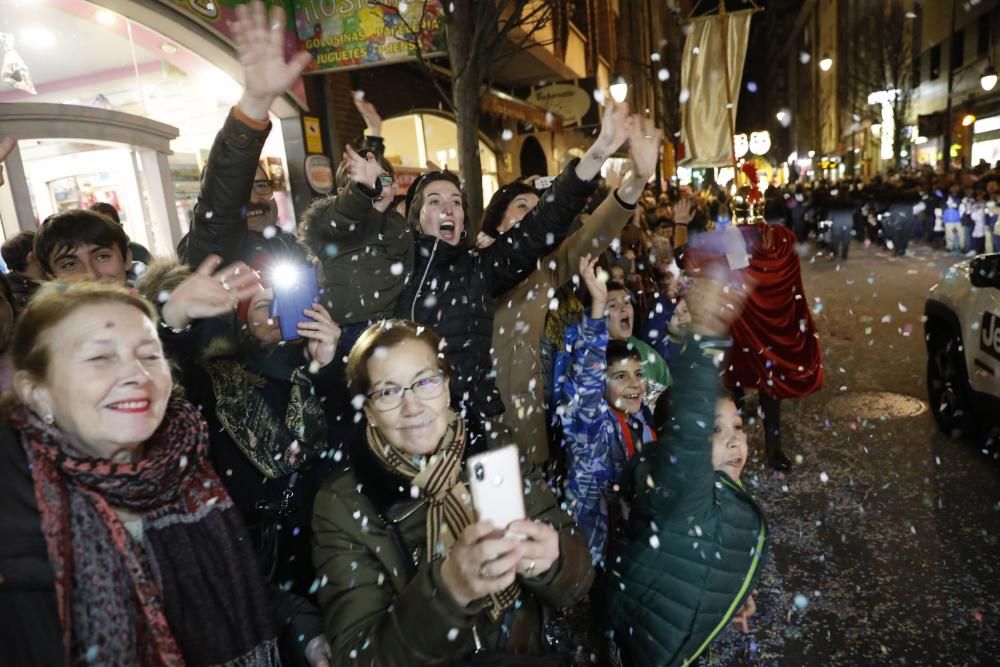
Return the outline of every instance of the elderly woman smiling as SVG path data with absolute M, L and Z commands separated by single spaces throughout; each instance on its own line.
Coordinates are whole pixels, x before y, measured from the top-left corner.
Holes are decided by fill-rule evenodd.
M 156 312 L 149 303 L 119 287 L 86 282 L 72 285 L 50 285 L 37 294 L 19 319 L 11 349 L 15 396 L 0 429 L 0 637 L 5 663 L 22 665 L 51 664 L 158 665 L 278 664 L 276 623 L 240 518 L 207 459 L 207 433 L 198 411 L 183 399 L 171 398 L 172 380 L 159 340 Z M 199 304 L 226 311 L 252 286 L 253 272 L 227 269 L 213 276 L 207 268 L 175 293 L 199 293 Z
M 471 452 L 463 420 L 449 408 L 450 365 L 441 350 L 441 338 L 431 330 L 403 320 L 374 324 L 359 339 L 350 353 L 347 372 L 353 394 L 364 397 L 367 432 L 353 444 L 351 469 L 326 482 L 317 497 L 314 512 L 314 561 L 320 586 L 318 593 L 336 665 L 419 665 L 462 664 L 476 652 L 475 664 L 517 665 L 522 654 L 537 657 L 547 653 L 542 625 L 544 607 L 570 606 L 586 593 L 593 576 L 586 550 L 571 518 L 559 508 L 538 470 L 526 462 L 522 466 L 527 519 L 510 524 L 509 530 L 527 536 L 523 541 L 505 536 L 504 527 L 476 520 L 463 472 L 465 459 Z M 501 435 L 488 439 L 490 448 L 508 444 Z M 562 664 L 555 655 L 550 662 L 529 664 Z

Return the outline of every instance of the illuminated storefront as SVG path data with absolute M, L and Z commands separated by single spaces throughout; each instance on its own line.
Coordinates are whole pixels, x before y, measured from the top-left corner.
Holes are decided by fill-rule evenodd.
M 53 213 L 106 200 L 120 210 L 127 233 L 157 254 L 169 254 L 188 228 L 200 178 L 213 138 L 241 93 L 239 64 L 222 28 L 233 10 L 210 3 L 167 2 L 153 3 L 71 0 L 4 0 L 5 21 L 0 30 L 11 35 L 36 91 L 36 95 L 0 82 L 0 125 L 19 140 L 7 186 L 0 191 L 0 211 L 5 236 L 33 227 Z M 290 167 L 284 140 L 300 141 L 299 108 L 285 96 L 272 107 L 272 130 L 262 153 L 274 181 L 281 223 L 292 226 L 295 216 L 285 177 Z M 39 110 L 56 107 L 58 114 L 30 113 L 36 104 Z
M 424 112 L 404 115 L 384 120 L 382 128 L 386 145 L 386 158 L 397 168 L 400 187 L 408 187 L 414 176 L 426 170 L 427 163 L 432 162 L 438 166 L 456 172 L 460 169 L 457 150 L 458 145 L 457 126 L 451 118 L 432 112 Z M 481 139 L 479 145 L 482 174 L 484 201 L 488 201 L 499 187 L 496 153 Z

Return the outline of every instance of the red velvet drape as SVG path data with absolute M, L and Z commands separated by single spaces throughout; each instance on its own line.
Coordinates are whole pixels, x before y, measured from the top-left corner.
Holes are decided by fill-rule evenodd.
M 777 399 L 804 397 L 820 389 L 823 381 L 823 368 L 819 343 L 806 296 L 803 291 L 799 258 L 795 248 L 795 234 L 783 225 L 740 225 L 749 256 L 749 267 L 742 271 L 755 283 L 741 316 L 732 327 L 733 346 L 730 352 L 725 380 L 727 386 L 756 389 Z M 692 268 L 709 258 L 693 249 L 685 256 L 685 263 Z

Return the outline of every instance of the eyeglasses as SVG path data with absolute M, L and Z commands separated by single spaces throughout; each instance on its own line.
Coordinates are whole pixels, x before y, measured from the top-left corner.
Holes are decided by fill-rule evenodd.
M 394 181 L 393 176 L 387 174 L 383 174 L 378 177 L 381 183 L 383 188 L 386 189 L 392 185 Z
M 408 387 L 391 386 L 369 393 L 367 397 L 376 409 L 385 412 L 396 408 L 401 405 L 406 391 L 411 391 L 418 399 L 427 400 L 436 398 L 442 394 L 445 379 L 443 373 L 440 372 L 436 375 L 418 380 Z
M 265 179 L 266 180 L 255 180 L 253 183 L 253 192 L 259 196 L 268 197 L 273 195 L 273 181 Z

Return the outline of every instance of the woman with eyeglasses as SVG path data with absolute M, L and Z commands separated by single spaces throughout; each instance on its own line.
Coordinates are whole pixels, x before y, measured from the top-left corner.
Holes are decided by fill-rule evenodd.
M 466 457 L 478 446 L 470 444 L 465 421 L 448 406 L 452 371 L 440 337 L 431 329 L 408 321 L 390 320 L 370 326 L 351 350 L 347 373 L 353 394 L 362 397 L 367 429 L 352 444 L 351 469 L 326 481 L 317 495 L 313 519 L 314 561 L 327 637 L 333 642 L 333 664 L 376 665 L 480 664 L 485 665 L 562 665 L 567 663 L 548 649 L 543 625 L 547 608 L 571 606 L 584 596 L 594 576 L 588 554 L 571 518 L 561 510 L 536 467 L 525 461 L 521 466 L 527 519 L 512 523 L 507 530 L 476 519 L 464 473 Z M 490 448 L 508 445 L 507 438 L 500 434 L 487 443 Z

